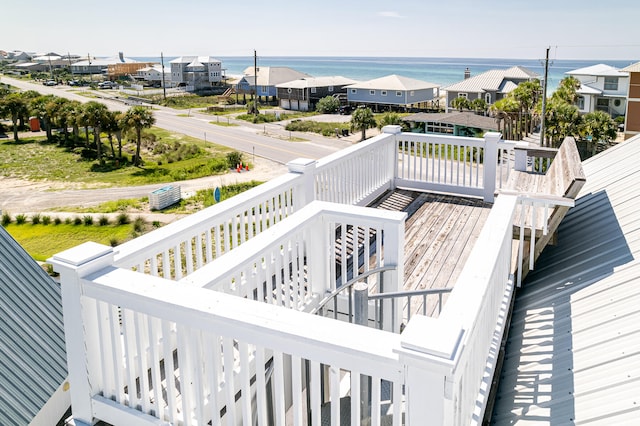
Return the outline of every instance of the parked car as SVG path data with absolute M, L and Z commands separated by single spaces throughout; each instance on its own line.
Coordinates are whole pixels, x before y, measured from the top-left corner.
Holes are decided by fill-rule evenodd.
M 339 114 L 342 115 L 350 115 L 353 109 L 350 105 L 343 105 L 345 106 L 340 106 L 339 110 Z
M 80 86 L 80 81 L 78 80 L 69 80 L 68 83 L 69 86 Z
M 48 80 L 42 83 L 46 86 L 53 86 L 57 85 L 57 82 L 54 80 Z
M 109 81 L 105 81 L 98 84 L 98 88 L 103 89 L 112 89 L 117 88 L 117 84 L 113 82 Z

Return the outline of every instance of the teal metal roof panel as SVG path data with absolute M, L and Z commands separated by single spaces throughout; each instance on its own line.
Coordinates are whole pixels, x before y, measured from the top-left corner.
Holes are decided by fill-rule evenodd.
M 0 315 L 2 322 L 0 329 L 0 425 L 19 425 L 28 424 L 67 377 L 67 369 L 60 288 L 6 231 L 0 226 Z

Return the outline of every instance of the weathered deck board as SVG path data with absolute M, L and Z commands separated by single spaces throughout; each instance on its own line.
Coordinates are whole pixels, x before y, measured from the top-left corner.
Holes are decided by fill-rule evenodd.
M 378 208 L 408 211 L 410 215 L 405 224 L 405 278 L 404 291 L 452 287 L 455 283 L 468 256 L 489 214 L 491 205 L 480 200 L 446 195 L 397 190 L 372 205 Z M 427 300 L 426 315 L 438 315 L 438 296 L 429 296 Z M 410 311 L 412 315 L 423 310 L 423 298 L 412 298 Z M 405 302 L 404 317 L 408 316 L 407 307 Z

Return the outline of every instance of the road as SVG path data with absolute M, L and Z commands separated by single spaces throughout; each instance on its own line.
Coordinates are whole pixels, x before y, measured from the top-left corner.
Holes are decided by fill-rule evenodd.
M 216 121 L 216 117 L 192 111 L 180 110 L 158 106 L 153 106 L 156 119 L 156 126 L 172 132 L 180 133 L 228 147 L 249 154 L 282 164 L 298 158 L 318 159 L 351 145 L 350 140 L 326 138 L 306 133 L 291 135 L 308 140 L 301 142 L 293 142 L 286 140 L 289 135 L 280 124 L 255 125 L 244 122 L 240 125 L 235 127 L 220 126 L 209 122 Z M 127 110 L 130 106 L 115 98 L 112 91 L 95 91 L 98 98 L 90 98 L 77 94 L 78 88 L 66 86 L 46 86 L 7 77 L 3 75 L 0 82 L 6 83 L 24 90 L 35 90 L 43 94 L 51 94 L 85 103 L 92 100 L 104 103 L 112 110 L 121 111 Z

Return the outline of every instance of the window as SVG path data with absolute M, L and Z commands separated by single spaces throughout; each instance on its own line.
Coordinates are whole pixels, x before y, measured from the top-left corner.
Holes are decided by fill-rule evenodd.
M 381 90 L 381 96 L 387 96 L 387 91 L 383 90 L 382 92 Z
M 609 101 L 611 101 L 607 98 L 598 98 L 596 102 L 596 110 L 603 111 L 609 113 Z
M 396 96 L 398 97 L 402 97 L 402 92 L 400 91 L 396 91 Z
M 290 94 L 292 93 L 292 89 L 291 88 L 287 88 L 287 93 Z
M 328 88 L 328 92 L 332 92 L 334 91 L 334 87 L 333 86 L 329 86 Z
M 371 96 L 375 96 L 375 90 L 370 90 L 369 93 Z
M 357 89 L 351 89 L 351 93 L 354 94 L 358 93 L 357 92 Z
M 261 92 L 263 93 L 267 93 L 268 91 L 268 86 L 262 86 L 261 88 Z
M 491 104 L 491 95 L 490 93 L 486 93 L 485 96 L 485 100 L 486 104 Z
M 468 93 L 458 93 L 458 97 L 462 97 L 466 99 L 468 99 Z
M 578 96 L 576 103 L 577 106 L 579 110 L 584 110 L 585 104 L 585 98 L 582 96 Z
M 409 95 L 412 97 L 414 96 L 414 91 L 410 91 Z
M 604 84 L 604 90 L 610 90 L 617 91 L 618 89 L 618 78 L 616 77 L 605 77 Z
M 310 90 L 311 93 L 315 94 L 317 92 L 317 88 L 315 87 L 311 87 Z

